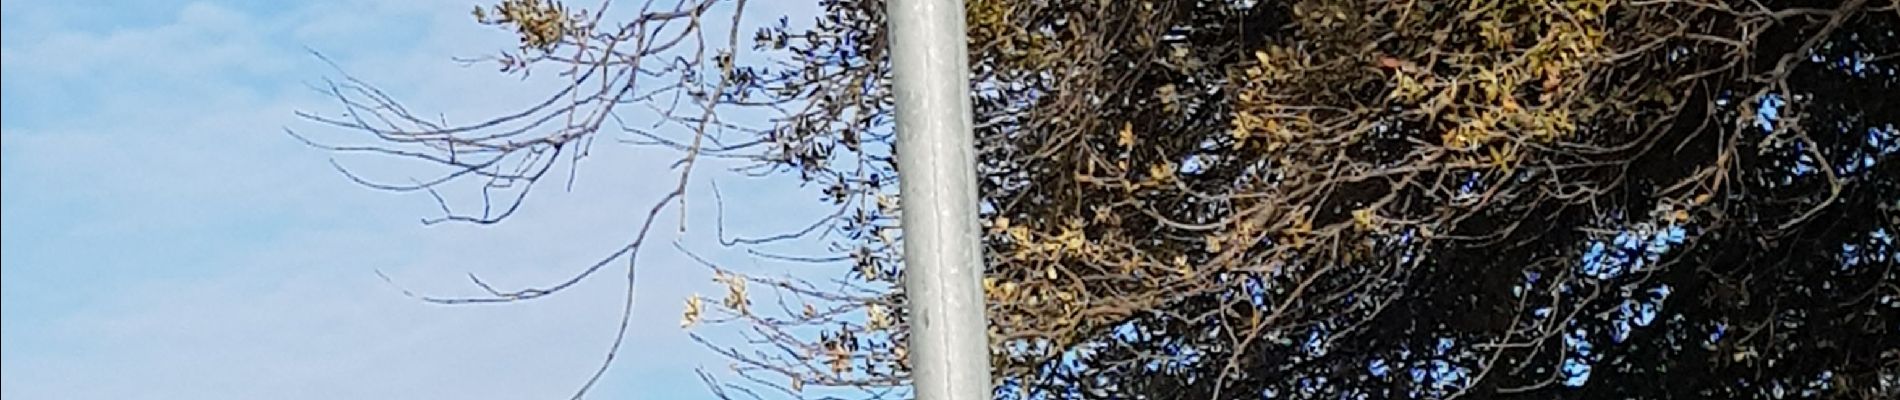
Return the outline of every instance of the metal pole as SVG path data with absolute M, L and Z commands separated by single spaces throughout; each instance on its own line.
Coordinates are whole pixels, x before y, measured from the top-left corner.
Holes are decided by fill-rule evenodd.
M 911 309 L 909 315 L 912 377 L 919 400 L 974 400 L 991 398 L 988 342 L 984 299 L 980 283 L 983 273 L 974 152 L 963 0 L 891 0 L 887 4 L 896 117 L 897 157 L 900 179 L 906 286 Z

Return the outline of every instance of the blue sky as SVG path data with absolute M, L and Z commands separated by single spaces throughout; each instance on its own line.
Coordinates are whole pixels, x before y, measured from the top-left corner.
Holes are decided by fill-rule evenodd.
M 467 10 L 477 2 L 333 0 L 312 2 L 206 1 L 77 2 L 7 1 L 0 16 L 0 229 L 0 396 L 11 399 L 563 398 L 595 367 L 612 334 L 622 288 L 612 275 L 540 301 L 506 306 L 442 307 L 413 302 L 375 277 L 378 269 L 415 291 L 475 295 L 464 275 L 472 272 L 502 286 L 540 285 L 563 278 L 627 241 L 644 210 L 671 180 L 659 172 L 673 156 L 657 150 L 602 144 L 579 167 L 580 179 L 571 192 L 545 185 L 514 218 L 498 226 L 421 225 L 416 220 L 438 213 L 426 195 L 376 192 L 351 183 L 331 169 L 325 153 L 297 144 L 281 128 L 319 129 L 292 116 L 296 110 L 329 111 L 334 108 L 304 85 L 334 74 L 303 48 L 322 50 L 350 72 L 387 88 L 414 107 L 468 120 L 519 107 L 547 89 L 549 81 L 501 77 L 489 66 L 459 68 L 449 57 L 492 53 L 514 43 L 511 35 L 472 23 Z M 630 346 L 594 398 L 705 398 L 692 367 L 722 370 L 727 363 L 689 340 L 677 324 L 681 299 L 693 292 L 715 292 L 707 273 L 668 245 L 678 239 L 738 268 L 773 274 L 787 268 L 745 260 L 740 252 L 713 249 L 710 226 L 698 224 L 681 236 L 661 229 L 661 244 L 645 252 Z M 766 233 L 798 225 L 825 211 L 741 206 L 726 211 L 731 230 Z M 803 195 L 791 182 L 719 178 L 727 198 L 783 199 Z M 427 172 L 412 166 L 348 159 L 376 176 L 399 180 Z M 753 4 L 753 21 L 766 22 L 785 10 Z M 713 221 L 711 206 L 692 206 L 692 221 Z M 703 179 L 693 196 L 710 198 Z

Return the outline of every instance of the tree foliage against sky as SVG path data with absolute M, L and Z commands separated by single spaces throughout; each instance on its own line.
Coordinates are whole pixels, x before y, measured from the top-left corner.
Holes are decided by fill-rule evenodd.
M 986 281 L 998 398 L 1887 398 L 1900 397 L 1900 159 L 1900 2 L 1663 0 L 1247 1 L 966 0 L 988 262 Z M 712 322 L 747 331 L 747 343 L 707 343 L 733 359 L 747 384 L 714 386 L 721 395 L 743 396 L 765 387 L 796 397 L 823 386 L 901 395 L 908 376 L 901 256 L 883 3 L 875 0 L 823 0 L 821 17 L 809 26 L 776 25 L 755 33 L 750 51 L 764 62 L 714 50 L 713 62 L 663 70 L 633 61 L 664 59 L 589 42 L 588 29 L 564 26 L 547 35 L 511 16 L 534 60 L 505 56 L 504 66 L 551 64 L 585 70 L 570 87 L 614 89 L 639 82 L 586 75 L 681 77 L 704 114 L 662 117 L 696 129 L 676 138 L 628 122 L 617 127 L 648 144 L 751 162 L 745 175 L 810 182 L 838 212 L 801 231 L 769 238 L 720 238 L 734 248 L 757 248 L 794 237 L 827 234 L 837 255 L 793 260 L 838 266 L 825 281 L 745 275 L 711 264 L 730 293 L 723 299 L 688 299 L 685 325 Z M 524 133 L 560 144 L 603 133 L 596 125 Z M 767 126 L 743 126 L 718 115 L 768 109 L 775 116 Z M 581 13 L 575 26 L 605 26 Z M 647 102 L 628 95 L 601 104 Z

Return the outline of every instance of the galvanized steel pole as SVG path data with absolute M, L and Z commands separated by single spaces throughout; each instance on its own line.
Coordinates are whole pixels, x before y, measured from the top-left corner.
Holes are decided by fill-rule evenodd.
M 890 0 L 887 4 L 896 116 L 897 149 L 904 237 L 906 293 L 911 307 L 909 315 L 912 376 L 918 400 L 978 400 L 992 397 L 984 299 L 980 283 L 983 273 L 967 55 L 963 0 Z

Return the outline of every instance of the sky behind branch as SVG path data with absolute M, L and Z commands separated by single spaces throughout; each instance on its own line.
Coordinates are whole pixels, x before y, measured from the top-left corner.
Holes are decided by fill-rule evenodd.
M 478 294 L 465 278 L 470 272 L 503 287 L 538 286 L 564 278 L 626 242 L 648 205 L 671 184 L 670 153 L 602 142 L 578 168 L 580 179 L 571 192 L 550 184 L 534 194 L 519 215 L 499 226 L 423 226 L 416 221 L 440 213 L 426 195 L 378 192 L 352 184 L 330 167 L 330 154 L 300 145 L 282 129 L 322 130 L 294 117 L 293 111 L 335 112 L 338 108 L 307 86 L 338 75 L 305 49 L 322 51 L 350 73 L 387 88 L 415 108 L 467 121 L 514 109 L 544 93 L 551 80 L 502 77 L 489 65 L 460 68 L 450 57 L 490 54 L 513 44 L 511 35 L 471 21 L 472 1 L 5 2 L 1 18 L 0 217 L 0 306 L 0 395 L 8 399 L 106 399 L 565 398 L 597 364 L 612 335 L 623 287 L 617 270 L 557 297 L 514 306 L 434 307 L 406 298 L 374 275 L 379 269 L 409 289 L 438 294 Z M 705 393 L 691 369 L 723 370 L 726 362 L 689 340 L 677 324 L 680 300 L 694 291 L 713 292 L 705 271 L 670 247 L 673 240 L 704 248 L 713 231 L 702 223 L 683 236 L 660 229 L 659 245 L 644 253 L 631 343 L 595 398 L 701 398 Z M 730 229 L 763 232 L 799 225 L 805 213 L 737 208 L 727 210 Z M 728 197 L 801 195 L 791 183 L 719 181 Z M 375 160 L 338 158 L 391 181 L 426 174 L 427 170 Z M 786 10 L 754 4 L 748 14 L 763 23 Z M 712 222 L 710 205 L 693 205 L 691 221 Z M 702 180 L 693 198 L 711 199 Z

